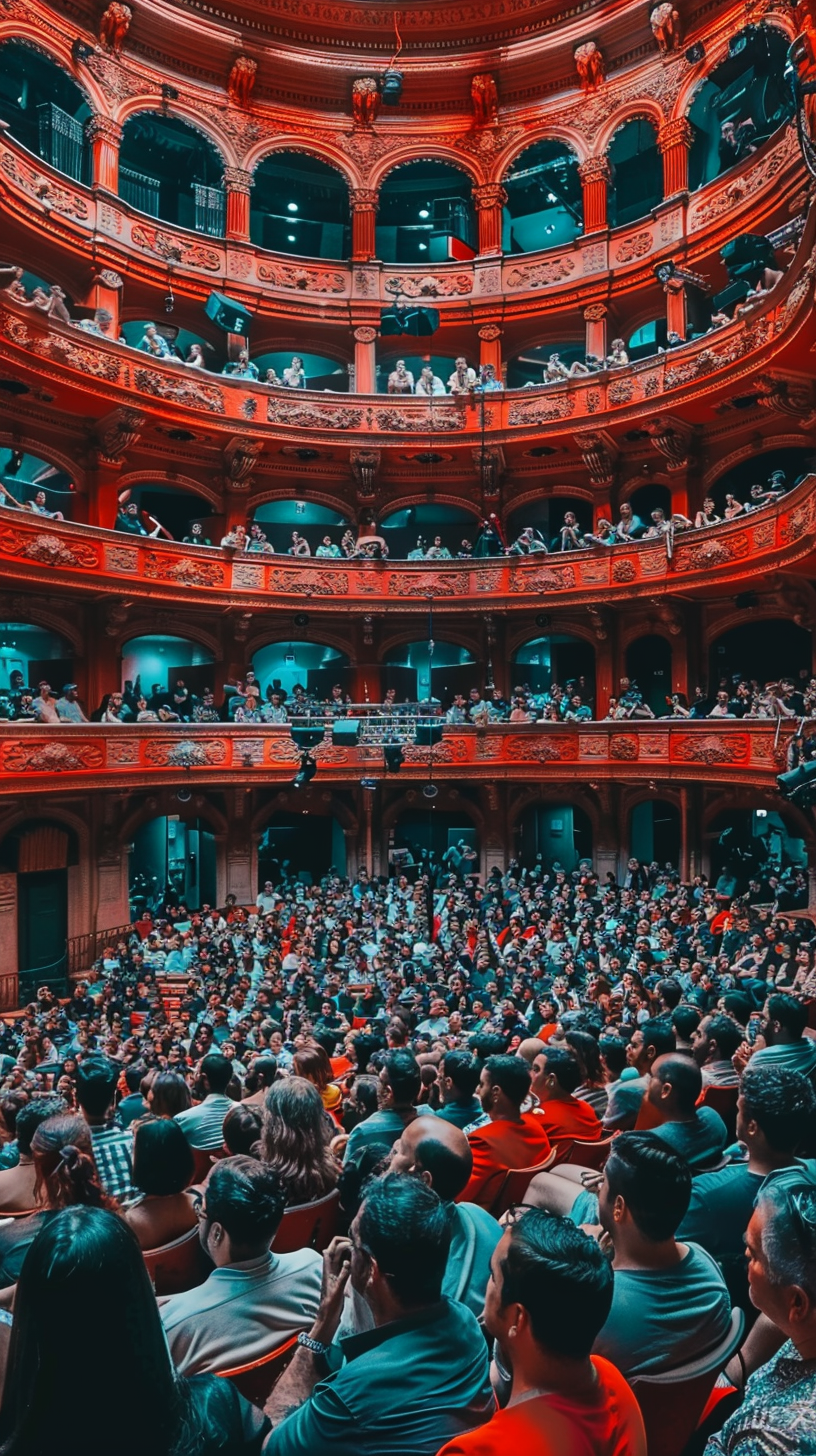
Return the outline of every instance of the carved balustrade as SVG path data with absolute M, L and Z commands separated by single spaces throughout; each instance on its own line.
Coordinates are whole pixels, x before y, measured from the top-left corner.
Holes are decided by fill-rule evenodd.
M 48 521 L 24 511 L 0 509 L 0 567 L 6 580 L 38 587 L 57 584 L 96 595 L 102 592 L 248 610 L 300 607 L 308 600 L 310 611 L 368 613 L 377 605 L 410 613 L 425 613 L 430 596 L 439 611 L 461 611 L 481 606 L 528 611 L 544 599 L 552 607 L 629 600 L 662 592 L 685 593 L 717 583 L 739 585 L 770 571 L 785 569 L 816 552 L 816 477 L 810 475 L 775 504 L 716 527 L 678 533 L 670 555 L 665 539 L 542 556 L 431 562 L 306 560 L 186 546 L 168 541 L 132 537 L 99 528 Z
M 594 723 L 523 728 L 517 725 L 444 729 L 442 740 L 432 748 L 406 745 L 400 779 L 426 780 L 431 765 L 434 779 L 469 780 L 564 781 L 565 775 L 585 783 L 618 778 L 685 783 L 711 782 L 774 790 L 776 775 L 785 770 L 788 741 L 796 727 L 784 723 L 778 735 L 775 721 L 715 721 L 657 720 L 648 722 Z M 22 792 L 61 792 L 93 787 L 125 789 L 172 784 L 287 783 L 296 773 L 302 756 L 286 727 L 263 725 L 124 725 L 117 728 L 95 724 L 51 726 L 0 724 L 0 798 L 16 797 Z M 383 750 L 375 745 L 336 746 L 329 735 L 312 751 L 318 765 L 318 781 L 359 781 L 361 774 L 376 777 L 383 768 Z

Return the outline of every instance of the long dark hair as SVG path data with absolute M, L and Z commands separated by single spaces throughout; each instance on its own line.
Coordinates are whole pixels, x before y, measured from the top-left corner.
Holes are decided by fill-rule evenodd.
M 0 1412 L 0 1456 L 34 1456 L 57 1451 L 74 1456 L 109 1456 L 114 1448 L 118 1456 L 169 1456 L 197 1448 L 187 1385 L 173 1368 L 148 1274 L 134 1233 L 117 1215 L 102 1209 L 84 1207 L 64 1210 L 51 1218 L 27 1251 L 17 1287 L 7 1373 Z M 76 1415 L 77 1369 L 66 1346 L 66 1337 L 94 1375 L 94 1397 L 82 1420 Z M 137 1400 L 127 1402 L 127 1419 L 122 1419 L 125 1390 L 139 1391 Z
M 273 1083 L 266 1093 L 261 1139 L 262 1159 L 278 1172 L 286 1187 L 288 1204 L 293 1205 L 315 1201 L 326 1195 L 336 1186 L 340 1170 L 329 1148 L 332 1130 L 325 1115 L 321 1097 L 315 1086 L 301 1077 L 292 1076 L 282 1081 Z

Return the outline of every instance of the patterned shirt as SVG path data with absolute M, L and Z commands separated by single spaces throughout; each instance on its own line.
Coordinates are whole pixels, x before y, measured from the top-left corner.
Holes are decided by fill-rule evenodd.
M 789 1340 L 771 1361 L 751 1376 L 746 1386 L 745 1398 L 739 1409 L 707 1443 L 704 1456 L 816 1456 L 816 1360 L 803 1360 Z
M 91 1127 L 91 1138 L 100 1181 L 106 1193 L 121 1201 L 136 1195 L 132 1183 L 132 1136 L 111 1124 L 104 1127 Z

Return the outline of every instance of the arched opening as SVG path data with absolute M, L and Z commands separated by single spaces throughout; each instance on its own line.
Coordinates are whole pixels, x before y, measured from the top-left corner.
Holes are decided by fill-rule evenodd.
M 216 859 L 215 836 L 207 821 L 197 818 L 186 821 L 175 815 L 152 818 L 138 828 L 129 849 L 128 869 L 131 916 L 133 921 L 139 920 L 147 908 L 154 917 L 167 901 L 177 906 L 182 902 L 190 910 L 199 910 L 205 905 L 216 906 Z
M 710 692 L 714 693 L 724 678 L 730 690 L 734 678 L 754 679 L 761 685 L 790 678 L 798 685 L 803 677 L 806 683 L 811 674 L 812 656 L 812 632 L 785 618 L 775 618 L 750 621 L 726 631 L 712 642 L 710 650 Z
M 724 509 L 726 494 L 731 493 L 744 505 L 749 502 L 751 486 L 756 483 L 765 485 L 773 472 L 783 471 L 786 485 L 792 487 L 814 468 L 814 456 L 812 450 L 794 446 L 762 451 L 739 462 L 723 474 L 709 492 L 715 501 L 719 514 Z
M 72 477 L 60 467 L 52 465 L 35 455 L 17 449 L 0 449 L 0 481 L 3 487 L 3 502 L 12 508 L 14 502 L 38 515 L 71 519 L 74 494 Z
M 727 58 L 706 78 L 696 92 L 688 114 L 694 133 L 689 162 L 690 189 L 695 190 L 731 168 L 752 152 L 794 114 L 791 90 L 784 75 L 788 38 L 782 31 L 770 26 L 752 25 L 730 38 Z
M 16 955 L 19 972 L 19 1001 L 23 1006 L 33 999 L 38 986 L 47 985 L 60 996 L 67 993 L 67 952 L 69 879 L 79 873 L 79 843 L 75 830 L 58 821 L 32 819 L 24 821 L 5 837 L 0 845 L 0 873 L 15 876 L 17 907 L 17 940 Z M 8 946 L 9 960 L 14 954 Z
M 671 515 L 672 509 L 671 491 L 665 485 L 653 483 L 641 486 L 627 498 L 634 514 L 643 524 L 645 529 L 651 525 L 651 513 L 658 508 L 663 510 L 667 517 Z
M 545 372 L 551 356 L 556 355 L 561 364 L 568 368 L 575 362 L 584 362 L 586 355 L 585 340 L 565 344 L 554 341 L 527 348 L 508 362 L 507 373 L 507 387 L 512 389 L 523 388 L 529 385 L 538 385 L 549 382 Z
M 642 801 L 632 809 L 630 824 L 629 853 L 643 863 L 657 862 L 662 868 L 669 865 L 673 868 L 679 868 L 681 849 L 681 828 L 680 811 L 676 805 L 667 801 L 657 799 Z
M 572 871 L 581 860 L 592 860 L 592 826 L 588 815 L 580 806 L 563 803 L 530 804 L 522 814 L 518 828 L 519 851 L 523 864 L 532 866 L 539 856 L 548 868 L 557 865 L 568 872 Z
M 543 495 L 517 508 L 510 513 L 507 520 L 507 538 L 511 543 L 526 526 L 535 526 L 551 549 L 560 550 L 561 544 L 560 532 L 566 513 L 571 512 L 576 516 L 580 532 L 592 531 L 592 504 L 581 498 L 565 496 L 547 497 Z
M 197 345 L 202 350 L 205 362 L 204 367 L 207 372 L 219 373 L 226 356 L 225 343 L 217 348 L 206 338 L 169 321 L 166 316 L 162 318 L 129 320 L 121 324 L 120 331 L 125 342 L 130 348 L 139 349 L 148 325 L 152 325 L 169 346 L 171 357 L 186 361 L 193 345 Z
M 210 651 L 189 639 L 171 635 L 151 634 L 131 639 L 122 646 L 122 679 L 125 689 L 130 682 L 136 697 L 143 695 L 152 708 L 154 699 L 169 704 L 180 683 L 186 688 L 189 696 L 200 697 L 204 690 L 214 688 L 213 656 Z M 183 720 L 190 715 L 191 707 L 184 703 L 179 715 Z
M 626 673 L 631 683 L 639 689 L 643 699 L 658 718 L 667 712 L 667 701 L 672 691 L 672 653 L 670 643 L 663 637 L 655 634 L 638 638 L 629 644 L 626 650 Z
M 384 658 L 384 686 L 396 689 L 397 701 L 426 702 L 429 698 L 447 706 L 452 700 L 454 694 L 460 692 L 467 694 L 473 686 L 480 686 L 480 666 L 470 651 L 455 644 L 434 639 L 432 655 L 427 640 L 405 643 L 390 650 Z
M 767 884 L 769 876 L 791 866 L 807 869 L 807 848 L 804 840 L 789 830 L 781 814 L 765 807 L 732 809 L 718 814 L 711 822 L 705 835 L 710 855 L 710 879 L 718 894 L 724 898 L 743 893 L 748 887 L 749 879 L 758 879 L 769 902 L 776 898 L 775 889 Z M 801 906 L 788 904 L 787 908 L 804 908 L 807 902 L 806 892 Z
M 657 145 L 657 134 L 652 122 L 643 118 L 635 118 L 622 125 L 613 137 L 607 154 L 612 171 L 609 195 L 609 222 L 611 227 L 620 227 L 646 216 L 659 204 L 663 196 L 662 164 Z
M 10 135 L 32 153 L 66 176 L 85 183 L 90 181 L 90 150 L 86 138 L 86 124 L 92 113 L 85 95 L 66 72 L 52 60 L 22 41 L 12 40 L 0 45 L 0 119 L 8 124 Z
M 286 694 L 291 694 L 298 683 L 304 687 L 309 697 L 319 700 L 329 700 L 333 686 L 338 683 L 345 693 L 350 689 L 351 671 L 347 655 L 329 646 L 302 641 L 273 642 L 257 650 L 253 655 L 252 664 L 263 695 L 270 687 L 281 687 Z
M 297 499 L 267 502 L 255 509 L 253 521 L 261 526 L 269 544 L 279 553 L 288 552 L 291 545 L 293 532 L 306 539 L 313 555 L 329 555 L 326 536 L 331 546 L 339 547 L 341 538 L 348 525 L 347 517 L 319 504 Z
M 657 354 L 658 348 L 665 348 L 667 341 L 667 326 L 665 316 L 654 320 L 650 321 L 638 328 L 630 337 L 627 344 L 627 352 L 631 362 Z
M 508 199 L 503 211 L 503 234 L 502 245 L 504 253 L 525 253 L 566 245 L 582 232 L 583 224 L 583 196 L 576 153 L 559 141 L 543 140 L 527 148 L 515 158 L 503 180 Z
M 438 538 L 441 545 L 453 557 L 458 556 L 465 540 L 472 546 L 478 531 L 478 522 L 472 514 L 459 507 L 426 503 L 391 512 L 381 520 L 380 529 L 387 543 L 390 559 L 406 559 L 411 552 L 427 549 L 434 546 Z
M 512 658 L 512 686 L 527 687 L 535 694 L 546 693 L 555 682 L 564 688 L 567 684 L 575 684 L 574 691 L 580 694 L 585 703 L 593 704 L 595 693 L 595 651 L 591 644 L 573 635 L 550 633 L 527 642 L 518 648 Z
M 213 503 L 188 488 L 157 483 L 143 482 L 130 487 L 130 500 L 137 503 L 141 520 L 147 517 L 160 523 L 176 541 L 182 541 L 188 536 L 193 523 L 202 524 L 202 538 L 217 546 L 220 537 Z M 188 432 L 169 430 L 171 436 L 184 438 Z
M 413 380 L 413 389 L 401 392 L 415 392 L 423 367 L 430 367 L 434 376 L 441 381 L 447 394 L 449 381 L 455 370 L 455 357 L 451 355 L 442 356 L 430 353 L 413 355 L 406 352 L 405 344 L 410 349 L 410 343 L 405 339 L 403 346 L 397 350 L 391 348 L 379 358 L 376 367 L 377 392 L 388 393 L 390 375 L 395 371 L 398 361 L 402 361 Z M 469 366 L 474 368 L 472 360 L 468 360 Z
M 19 709 L 19 691 L 30 687 L 36 695 L 39 681 L 47 681 L 57 694 L 61 694 L 64 684 L 72 680 L 73 672 L 73 658 L 71 645 L 60 636 L 44 627 L 22 622 L 0 622 L 0 692 L 6 699 L 6 708 L 10 700 L 12 708 Z
M 225 196 L 223 188 L 223 160 L 214 145 L 199 131 L 179 118 L 144 112 L 130 117 L 125 124 L 120 149 L 119 194 L 123 201 L 139 211 L 193 231 L 217 237 L 223 237 L 225 220 Z
M 285 385 L 284 372 L 292 363 L 293 357 L 300 358 L 303 372 L 303 387 L 312 390 L 336 392 L 348 392 L 349 386 L 348 365 L 323 355 L 302 353 L 294 356 L 292 351 L 273 351 L 253 355 L 253 361 L 258 368 L 261 381 L 274 385 Z
M 295 878 L 305 884 L 317 883 L 332 870 L 343 877 L 346 873 L 346 841 L 342 826 L 335 816 L 305 811 L 296 814 L 279 812 L 273 815 L 258 843 L 258 889 L 262 889 L 267 879 L 276 885 L 286 876 Z
M 250 238 L 256 246 L 283 254 L 326 259 L 346 259 L 350 253 L 350 221 L 348 184 L 342 174 L 329 164 L 307 155 L 293 152 L 278 152 L 264 159 L 255 170 L 250 198 Z
M 476 229 L 470 179 L 456 168 L 440 162 L 418 161 L 397 168 L 388 175 L 381 187 L 376 229 L 376 249 L 378 258 L 387 263 L 438 263 L 453 259 L 464 260 L 475 255 Z
M 432 857 L 437 864 L 445 863 L 456 869 L 457 854 L 463 843 L 476 857 L 466 856 L 461 864 L 461 872 L 478 871 L 479 838 L 477 829 L 464 810 L 438 810 L 432 803 L 427 810 L 408 811 L 400 815 L 393 828 L 389 851 L 408 850 L 410 861 L 400 856 L 399 872 L 411 871 L 414 866 L 422 866 Z M 455 852 L 447 862 L 444 858 L 450 849 Z

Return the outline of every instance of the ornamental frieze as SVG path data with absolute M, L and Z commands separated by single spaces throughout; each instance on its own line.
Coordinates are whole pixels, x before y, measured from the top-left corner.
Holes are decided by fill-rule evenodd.
M 386 433 L 427 432 L 431 430 L 456 430 L 462 427 L 462 421 L 458 411 L 452 411 L 449 405 L 440 410 L 434 409 L 432 401 L 429 401 L 430 407 L 428 411 L 411 412 L 392 408 L 375 411 L 376 428 Z
M 750 541 L 747 532 L 740 532 L 733 535 L 715 540 L 682 543 L 675 551 L 674 566 L 676 571 L 703 570 L 727 564 L 745 558 L 750 552 Z
M 165 230 L 137 222 L 131 229 L 131 239 L 134 245 L 152 253 L 165 260 L 179 262 L 186 266 L 218 273 L 224 267 L 221 253 L 217 250 L 199 243 L 190 242 L 182 236 L 170 233 Z
M 187 768 L 223 765 L 227 759 L 227 745 L 223 740 L 210 738 L 203 742 L 188 740 L 179 741 L 170 739 L 157 742 L 152 740 L 145 743 L 144 754 L 145 761 L 152 766 L 165 766 L 171 768 Z
M 785 545 L 792 544 L 801 538 L 813 523 L 816 506 L 813 496 L 793 510 L 783 518 L 780 525 L 779 536 L 780 542 Z
M 444 597 L 463 596 L 468 594 L 467 572 L 455 575 L 445 575 L 429 572 L 424 572 L 410 577 L 402 573 L 392 573 L 389 578 L 388 587 L 388 595 L 398 597 Z
M 0 550 L 9 555 L 19 555 L 49 566 L 71 566 L 88 569 L 96 568 L 99 564 L 98 552 L 91 547 L 78 544 L 70 546 L 58 537 L 49 533 L 38 534 L 33 540 L 10 527 L 0 530 Z
M 274 396 L 267 399 L 267 418 L 269 422 L 292 427 L 330 430 L 334 429 L 343 430 L 358 429 L 362 423 L 363 415 L 361 410 L 292 402 Z
M 10 772 L 45 772 L 54 773 L 100 769 L 104 761 L 103 747 L 95 743 L 72 743 L 70 747 L 64 743 L 50 741 L 46 743 L 16 743 L 7 748 L 3 760 L 4 768 Z
M 652 249 L 654 240 L 651 230 L 642 230 L 620 242 L 614 251 L 613 261 L 618 264 L 623 264 L 644 256 Z
M 575 400 L 572 394 L 563 393 L 553 397 L 546 397 L 532 401 L 515 402 L 510 406 L 509 417 L 509 425 L 535 425 L 568 418 L 575 412 Z
M 89 207 L 84 197 L 79 193 L 60 185 L 10 152 L 4 150 L 0 155 L 0 168 L 25 193 L 38 201 L 47 212 L 53 210 L 82 222 L 89 221 Z
M 518 762 L 533 761 L 539 763 L 577 760 L 578 755 L 578 735 L 566 735 L 551 739 L 544 736 L 531 735 L 530 737 L 510 737 L 503 741 L 501 757 L 508 762 Z
M 260 280 L 271 283 L 274 287 L 319 293 L 343 293 L 346 288 L 346 275 L 344 271 L 303 267 L 298 265 L 292 266 L 270 261 L 258 262 L 257 273 Z
M 221 389 L 214 385 L 210 385 L 189 376 L 174 377 L 143 368 L 135 368 L 134 373 L 134 382 L 137 389 L 146 394 L 184 406 L 194 408 L 201 408 L 212 413 L 225 414 L 224 398 Z
M 620 761 L 635 761 L 638 757 L 638 738 L 622 735 L 616 735 L 611 738 L 609 746 L 609 756 L 613 759 Z
M 575 269 L 575 260 L 570 254 L 553 260 L 527 266 L 515 266 L 509 269 L 504 278 L 507 288 L 531 288 L 547 286 L 559 282 L 573 273 Z
M 401 275 L 388 277 L 383 288 L 386 293 L 407 298 L 460 296 L 471 293 L 473 285 L 473 277 L 468 273 L 459 273 L 451 276 L 438 277 L 431 275 L 416 277 L 412 275 Z
M 543 567 L 535 570 L 512 568 L 510 576 L 510 590 L 514 592 L 533 592 L 560 591 L 572 589 L 576 584 L 575 570 L 572 566 L 556 567 Z
M 711 766 L 730 763 L 743 763 L 747 761 L 750 749 L 750 740 L 745 736 L 724 738 L 711 733 L 701 737 L 676 737 L 673 741 L 673 758 L 678 761 L 704 764 Z
M 225 586 L 225 572 L 221 566 L 187 558 L 167 561 L 155 552 L 147 552 L 144 559 L 143 572 L 147 578 L 190 586 L 213 587 Z
M 347 572 L 341 572 L 288 569 L 271 569 L 269 576 L 269 587 L 271 591 L 286 594 L 325 596 L 347 595 L 349 587 L 349 578 Z

